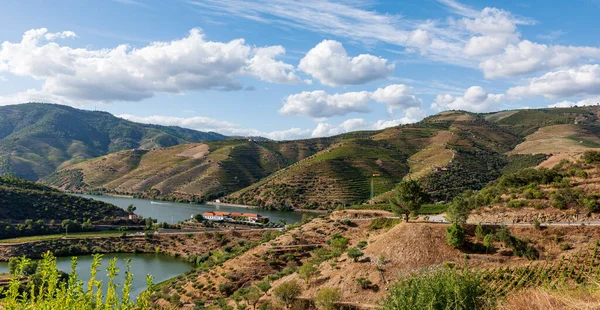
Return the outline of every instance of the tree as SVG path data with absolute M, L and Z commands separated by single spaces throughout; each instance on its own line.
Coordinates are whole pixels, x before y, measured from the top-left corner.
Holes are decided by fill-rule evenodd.
M 319 290 L 315 297 L 315 304 L 319 310 L 331 310 L 335 309 L 335 304 L 341 299 L 342 291 L 338 288 L 330 288 L 326 287 Z
M 257 286 L 263 293 L 267 293 L 271 287 L 271 286 L 268 280 L 264 280 L 258 283 L 257 282 Z
M 349 258 L 352 258 L 355 263 L 360 257 L 362 257 L 364 254 L 358 248 L 354 247 L 349 249 L 348 249 L 347 253 Z
M 465 224 L 468 218 L 469 212 L 468 201 L 462 197 L 459 196 L 450 203 L 448 208 L 446 212 L 446 218 L 452 223 L 457 224 L 461 226 Z
M 252 306 L 253 310 L 256 310 L 256 305 L 259 301 L 263 294 L 262 295 L 261 289 L 255 286 L 253 286 L 243 289 L 242 293 L 242 297 L 247 304 Z
M 298 276 L 302 279 L 308 284 L 311 279 L 320 275 L 320 272 L 318 268 L 315 264 L 311 262 L 308 262 L 303 265 L 297 270 Z
M 136 210 L 137 208 L 132 204 L 128 205 L 128 206 L 126 210 L 129 214 L 133 214 Z
M 461 225 L 456 224 L 458 223 L 453 223 L 452 226 L 446 228 L 446 240 L 447 244 L 455 248 L 460 248 L 464 245 L 465 241 L 465 232 Z
M 493 250 L 495 237 L 494 234 L 490 233 L 488 233 L 483 239 L 483 244 L 486 248 L 486 253 L 487 255 L 488 251 Z
M 299 283 L 293 279 L 289 281 L 285 282 L 280 285 L 274 289 L 273 293 L 275 297 L 281 301 L 284 305 L 286 309 L 289 309 L 295 299 L 302 293 L 302 289 Z
M 418 211 L 423 204 L 427 203 L 430 199 L 429 195 L 423 190 L 417 181 L 412 180 L 404 181 L 399 183 L 395 191 L 395 196 L 390 199 L 391 210 L 397 215 L 400 216 L 404 215 L 407 222 L 408 222 L 410 213 Z

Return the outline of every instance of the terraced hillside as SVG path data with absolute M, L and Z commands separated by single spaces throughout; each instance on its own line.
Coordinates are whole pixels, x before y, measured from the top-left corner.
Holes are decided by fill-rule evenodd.
M 106 112 L 79 110 L 71 107 L 52 104 L 29 103 L 0 107 L 0 174 L 9 173 L 31 180 L 36 180 L 53 172 L 58 168 L 64 167 L 84 160 L 127 149 L 150 149 L 171 146 L 185 143 L 226 139 L 224 135 L 213 133 L 206 133 L 183 128 L 141 124 L 118 118 Z
M 331 139 L 319 139 L 284 142 L 260 141 L 260 142 L 239 139 L 187 144 L 153 150 L 127 150 L 79 163 L 61 170 L 43 179 L 43 183 L 62 189 L 72 191 L 104 191 L 122 194 L 130 194 L 146 197 L 163 197 L 196 201 L 214 198 L 250 185 L 262 178 L 290 164 L 315 153 L 329 145 Z
M 105 217 L 119 217 L 128 215 L 126 211 L 113 205 L 98 201 L 65 194 L 55 189 L 36 183 L 10 176 L 4 177 L 0 176 L 0 219 L 5 220 L 20 221 L 28 219 L 35 220 L 60 220 L 67 219 L 78 220 L 82 222 L 88 219 L 95 220 L 103 219 Z
M 522 168 L 557 163 L 564 156 L 576 158 L 584 151 L 600 146 L 600 109 L 596 107 L 557 109 L 520 110 L 481 114 L 458 111 L 447 111 L 429 117 L 418 123 L 374 131 L 353 132 L 330 138 L 279 142 L 237 140 L 208 142 L 148 151 L 125 151 L 71 166 L 43 179 L 46 183 L 60 188 L 74 190 L 104 190 L 147 196 L 169 196 L 194 200 L 214 198 L 223 195 L 222 201 L 278 209 L 305 208 L 330 208 L 368 202 L 373 194 L 375 203 L 386 203 L 395 185 L 405 178 L 418 179 L 436 201 L 449 201 L 466 190 L 478 190 L 505 173 L 510 173 Z
M 479 188 L 500 175 L 498 171 L 509 163 L 503 153 L 511 150 L 520 140 L 518 136 L 487 121 L 478 115 L 462 112 L 447 112 L 427 119 L 419 123 L 392 128 L 346 139 L 296 164 L 284 169 L 249 187 L 225 197 L 226 201 L 264 207 L 287 208 L 330 208 L 339 205 L 349 205 L 367 201 L 370 197 L 372 183 L 374 195 L 385 194 L 404 178 L 426 178 L 434 172 L 449 172 L 444 184 L 437 182 L 444 174 L 438 174 L 428 182 L 430 191 L 443 191 L 450 184 L 455 187 L 452 193 L 471 188 Z

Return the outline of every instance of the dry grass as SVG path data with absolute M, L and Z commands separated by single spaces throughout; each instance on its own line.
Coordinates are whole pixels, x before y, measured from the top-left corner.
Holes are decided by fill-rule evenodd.
M 520 291 L 510 295 L 504 304 L 498 308 L 504 310 L 569 310 L 600 309 L 600 293 L 597 287 L 592 289 L 586 288 L 546 291 L 542 289 L 533 289 Z
M 576 141 L 566 138 L 573 136 L 578 136 L 577 126 L 569 124 L 567 125 L 554 125 L 541 128 L 534 133 L 526 137 L 526 140 L 522 143 L 516 146 L 509 154 L 535 154 L 578 153 L 582 152 L 591 148 L 584 146 Z

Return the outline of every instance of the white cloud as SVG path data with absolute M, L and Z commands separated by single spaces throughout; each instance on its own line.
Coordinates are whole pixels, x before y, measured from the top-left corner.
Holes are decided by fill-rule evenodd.
M 563 101 L 552 104 L 547 107 L 556 108 L 574 107 L 587 106 L 592 106 L 599 105 L 600 103 L 600 97 L 595 97 L 587 98 L 576 102 L 570 101 Z
M 370 111 L 368 105 L 370 101 L 386 104 L 390 112 L 395 109 L 404 109 L 421 105 L 422 100 L 415 96 L 411 87 L 401 84 L 394 84 L 383 88 L 379 88 L 373 92 L 369 92 L 365 91 L 330 94 L 324 91 L 320 90 L 310 92 L 306 91 L 288 96 L 285 100 L 283 107 L 278 111 L 284 115 L 302 115 L 314 118 L 325 118 L 335 116 L 342 116 L 354 112 L 365 113 Z
M 479 67 L 483 72 L 485 77 L 491 79 L 491 78 L 508 77 L 532 73 L 537 71 L 553 69 L 572 65 L 592 59 L 600 59 L 600 49 L 593 47 L 584 47 L 552 45 L 538 44 L 527 40 L 523 40 L 516 45 L 509 45 L 502 54 L 488 58 L 480 63 Z
M 379 120 L 375 122 L 372 126 L 373 129 L 383 129 L 396 126 L 403 124 L 415 123 L 423 119 L 427 114 L 427 112 L 417 107 L 413 107 L 406 109 L 404 117 L 399 119 L 389 120 Z
M 169 126 L 177 126 L 202 131 L 210 131 L 219 133 L 230 136 L 260 136 L 276 140 L 288 140 L 309 137 L 312 131 L 298 128 L 292 128 L 284 130 L 269 132 L 265 132 L 253 129 L 242 128 L 239 124 L 232 123 L 227 121 L 212 119 L 212 118 L 196 116 L 197 117 L 177 117 L 157 115 L 147 116 L 138 116 L 126 114 L 119 115 L 117 116 L 134 122 L 154 124 Z
M 349 119 L 345 121 L 338 125 L 333 125 L 326 123 L 319 123 L 310 136 L 314 137 L 321 137 L 332 136 L 341 134 L 352 131 L 369 129 L 369 123 L 365 120 L 361 118 L 355 118 L 353 119 Z
M 286 98 L 283 107 L 278 111 L 284 115 L 303 115 L 315 118 L 321 118 L 339 115 L 345 115 L 354 112 L 364 113 L 369 112 L 368 104 L 371 98 L 370 93 L 365 91 L 359 92 L 350 92 L 338 94 L 329 94 L 321 90 L 311 92 L 305 91 L 301 93 L 291 95 Z
M 299 63 L 298 68 L 317 79 L 323 84 L 330 86 L 363 84 L 375 80 L 387 77 L 393 72 L 394 64 L 388 64 L 387 59 L 367 54 L 362 54 L 355 57 L 349 57 L 341 43 L 333 40 L 324 40 L 311 49 Z
M 475 112 L 484 112 L 496 110 L 505 99 L 505 94 L 488 94 L 481 86 L 472 86 L 466 90 L 463 96 L 458 96 L 458 97 L 448 94 L 436 96 L 435 100 L 431 107 L 432 108 L 440 111 L 447 110 L 463 110 Z
M 522 23 L 517 20 L 507 11 L 495 8 L 485 8 L 474 18 L 463 18 L 460 23 L 470 32 L 474 34 L 467 42 L 463 51 L 468 55 L 473 56 L 486 56 L 496 54 L 501 51 L 510 43 L 518 42 L 519 33 L 517 33 L 517 23 Z
M 123 45 L 110 49 L 73 48 L 60 45 L 52 40 L 75 37 L 74 32 L 49 33 L 46 28 L 26 31 L 20 43 L 3 42 L 0 51 L 0 71 L 8 72 L 20 76 L 27 76 L 44 82 L 39 93 L 62 98 L 62 101 L 94 101 L 107 102 L 120 100 L 129 101 L 137 101 L 154 96 L 157 93 L 180 93 L 188 91 L 213 90 L 241 90 L 243 86 L 237 78 L 244 75 L 250 75 L 269 82 L 278 83 L 296 83 L 301 81 L 294 71 L 294 67 L 274 59 L 286 52 L 281 46 L 273 46 L 257 48 L 247 45 L 242 38 L 228 42 L 214 42 L 205 40 L 205 36 L 200 29 L 192 29 L 187 37 L 167 42 L 156 42 L 139 49 Z
M 414 123 L 423 119 L 426 115 L 425 111 L 415 107 L 411 107 L 406 110 L 403 118 L 388 120 L 379 120 L 374 122 L 370 122 L 361 118 L 357 118 L 349 119 L 337 125 L 326 123 L 319 123 L 316 128 L 312 132 L 311 137 L 321 137 L 332 136 L 359 130 L 379 130 L 404 124 Z
M 422 104 L 422 100 L 415 95 L 412 88 L 403 84 L 393 84 L 395 85 L 390 85 L 384 88 L 379 88 L 373 92 L 371 96 L 374 101 L 381 103 L 386 104 L 390 113 L 392 113 L 393 109 L 403 109 L 420 106 Z
M 547 98 L 556 98 L 576 96 L 595 95 L 600 93 L 600 65 L 583 65 L 579 67 L 555 71 L 544 74 L 541 77 L 529 79 L 528 85 L 510 88 L 506 93 L 511 97 L 518 98 L 536 96 L 543 96 Z

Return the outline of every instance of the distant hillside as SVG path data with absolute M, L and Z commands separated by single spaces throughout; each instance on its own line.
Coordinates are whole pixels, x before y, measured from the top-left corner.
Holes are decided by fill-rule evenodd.
M 103 219 L 104 217 L 125 216 L 128 214 L 124 210 L 113 205 L 102 202 L 65 194 L 59 191 L 40 184 L 10 176 L 0 177 L 0 220 L 16 220 L 16 221 L 29 219 L 36 220 L 58 220 L 69 219 L 83 221 L 89 219 L 93 221 Z
M 152 151 L 125 151 L 86 161 L 66 168 L 45 178 L 43 182 L 59 188 L 71 190 L 103 190 L 140 195 L 146 197 L 167 197 L 194 200 L 210 199 L 225 195 L 221 201 L 278 209 L 301 208 L 330 208 L 367 202 L 373 193 L 375 203 L 386 203 L 397 183 L 407 178 L 418 179 L 436 201 L 448 201 L 466 190 L 477 190 L 504 174 L 539 165 L 549 165 L 563 157 L 576 157 L 586 150 L 600 147 L 600 122 L 597 107 L 504 111 L 495 113 L 479 114 L 460 111 L 448 111 L 429 117 L 418 123 L 390 128 L 384 130 L 354 132 L 328 138 L 279 142 L 269 141 L 228 140 L 176 146 Z
M 80 110 L 71 107 L 52 104 L 28 103 L 0 107 L 0 175 L 8 172 L 29 180 L 36 180 L 53 172 L 58 168 L 92 158 L 127 149 L 150 149 L 192 142 L 219 140 L 225 139 L 225 136 L 211 132 L 207 133 L 176 127 L 141 124 L 118 118 L 106 112 Z
M 44 183 L 61 189 L 73 191 L 105 191 L 151 198 L 162 197 L 195 201 L 215 198 L 248 186 L 270 174 L 328 147 L 333 139 L 316 139 L 281 142 L 265 141 L 250 141 L 246 139 L 229 140 L 187 144 L 153 150 L 127 150 L 90 160 L 65 168 L 42 179 Z

